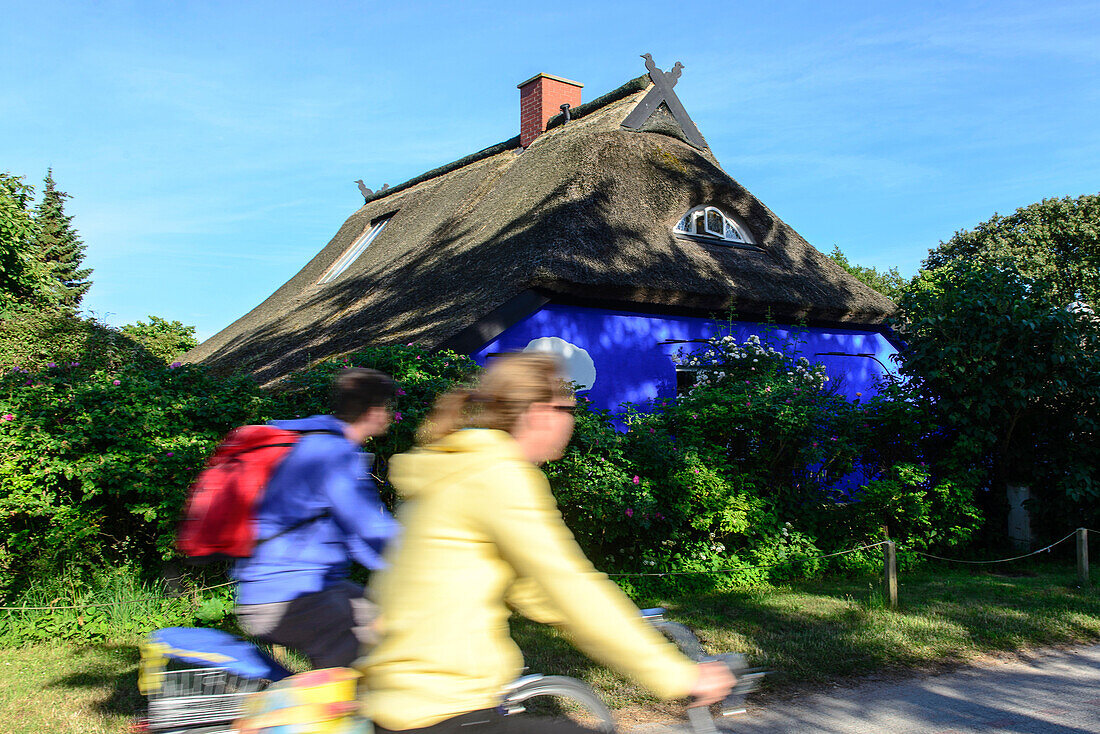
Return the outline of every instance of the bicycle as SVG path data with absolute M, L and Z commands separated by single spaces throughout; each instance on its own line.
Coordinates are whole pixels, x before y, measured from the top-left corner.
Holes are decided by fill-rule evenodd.
M 732 691 L 719 706 L 719 713 L 722 718 L 746 713 L 745 698 L 758 687 L 766 673 L 758 669 L 750 669 L 742 655 L 734 653 L 707 656 L 696 636 L 688 627 L 667 619 L 663 608 L 641 609 L 642 616 L 673 642 L 683 653 L 696 662 L 718 661 L 727 665 L 737 681 Z M 525 711 L 524 701 L 543 696 L 569 699 L 579 704 L 598 721 L 597 730 L 604 734 L 615 734 L 616 730 L 611 712 L 590 686 L 582 681 L 567 676 L 543 675 L 535 674 L 522 677 L 508 687 L 501 704 L 502 710 L 509 715 Z M 688 707 L 688 721 L 695 734 L 716 734 L 718 730 L 709 710 L 704 707 Z
M 213 629 L 170 628 L 153 633 L 148 644 L 143 646 L 140 685 L 149 700 L 148 717 L 136 724 L 135 730 L 161 734 L 234 734 L 233 721 L 243 714 L 246 698 L 264 690 L 270 684 L 292 674 L 252 644 Z M 580 705 L 603 734 L 615 734 L 616 730 L 611 711 L 588 684 L 569 676 L 530 674 L 517 679 L 502 692 L 499 708 L 506 716 L 526 712 L 526 703 L 537 698 L 565 699 Z M 738 682 L 718 710 L 724 718 L 745 712 L 744 698 L 757 688 L 765 672 L 749 668 L 740 654 L 707 655 L 691 629 L 665 618 L 664 608 L 642 609 L 642 616 L 678 646 L 684 654 L 697 662 L 716 661 L 726 664 Z M 718 730 L 708 708 L 689 707 L 688 720 L 694 734 L 716 734 Z M 337 685 L 349 685 L 342 695 L 354 697 L 354 682 L 350 678 L 333 681 Z

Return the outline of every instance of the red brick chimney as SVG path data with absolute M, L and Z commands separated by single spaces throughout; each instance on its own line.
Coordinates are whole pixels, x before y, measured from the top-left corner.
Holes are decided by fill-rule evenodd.
M 561 112 L 560 105 L 568 103 L 572 108 L 580 105 L 582 84 L 559 77 L 541 73 L 518 85 L 520 92 L 521 132 L 521 147 L 526 148 L 543 132 L 549 119 Z

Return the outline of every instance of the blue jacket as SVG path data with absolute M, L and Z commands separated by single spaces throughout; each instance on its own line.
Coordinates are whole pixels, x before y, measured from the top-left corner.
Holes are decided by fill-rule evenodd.
M 384 507 L 369 474 L 372 457 L 342 435 L 347 424 L 332 416 L 319 415 L 304 419 L 271 422 L 277 427 L 302 431 L 332 431 L 304 435 L 274 471 L 256 511 L 258 544 L 252 557 L 238 561 L 232 573 L 239 582 L 237 591 L 239 604 L 256 604 L 287 601 L 323 589 L 348 577 L 351 559 L 371 569 L 383 567 L 381 555 L 385 543 L 397 533 L 400 527 Z M 287 532 L 283 532 L 303 519 L 319 517 Z

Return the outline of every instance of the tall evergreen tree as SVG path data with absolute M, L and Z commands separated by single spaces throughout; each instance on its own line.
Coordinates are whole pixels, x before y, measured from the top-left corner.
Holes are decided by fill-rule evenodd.
M 35 255 L 36 226 L 29 207 L 33 192 L 33 188 L 25 184 L 22 178 L 6 172 L 0 172 L 0 315 L 11 308 L 36 307 L 45 300 L 44 268 Z
M 72 226 L 72 217 L 64 212 L 64 200 L 70 198 L 68 194 L 57 189 L 50 168 L 46 175 L 41 199 L 36 208 L 35 215 L 37 230 L 36 252 L 49 274 L 49 287 L 58 306 L 65 310 L 76 312 L 84 295 L 91 286 L 91 269 L 81 267 L 84 258 L 85 246 Z

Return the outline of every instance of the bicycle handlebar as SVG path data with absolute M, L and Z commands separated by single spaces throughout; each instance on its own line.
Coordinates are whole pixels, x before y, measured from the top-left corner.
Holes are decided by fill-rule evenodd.
M 641 610 L 642 617 L 664 634 L 687 656 L 698 663 L 715 661 L 724 663 L 736 679 L 736 683 L 724 701 L 720 704 L 719 713 L 724 717 L 745 713 L 745 697 L 757 688 L 766 673 L 759 669 L 750 669 L 744 656 L 734 653 L 710 656 L 706 654 L 694 633 L 684 625 L 666 619 L 663 607 Z M 696 706 L 688 708 L 688 717 L 695 734 L 717 734 L 717 728 L 707 707 Z
M 686 655 L 696 662 L 720 662 L 726 665 L 737 681 L 718 710 L 722 717 L 745 713 L 744 701 L 746 696 L 757 688 L 766 672 L 748 668 L 745 657 L 736 653 L 708 656 L 694 633 L 686 626 L 666 619 L 662 608 L 640 610 L 642 617 L 670 639 Z M 563 676 L 528 675 L 520 678 L 506 687 L 499 708 L 505 714 L 522 713 L 525 709 L 524 702 L 534 697 L 545 696 L 569 698 L 582 705 L 596 718 L 598 731 L 608 734 L 615 732 L 613 718 L 606 706 L 586 683 L 576 679 Z M 709 708 L 701 706 L 688 707 L 688 718 L 694 734 L 719 734 Z

